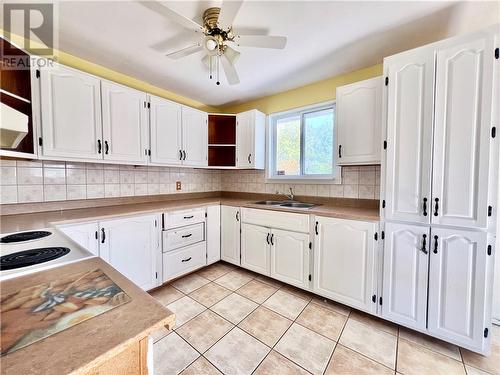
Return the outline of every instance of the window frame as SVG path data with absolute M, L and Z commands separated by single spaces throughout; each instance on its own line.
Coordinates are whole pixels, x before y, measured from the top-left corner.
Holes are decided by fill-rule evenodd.
M 269 115 L 268 120 L 268 158 L 266 174 L 266 181 L 275 183 L 280 182 L 299 183 L 303 184 L 307 183 L 322 184 L 341 184 L 341 176 L 340 167 L 337 163 L 336 146 L 337 141 L 336 110 L 336 101 L 326 102 L 298 108 Z M 304 116 L 310 113 L 322 111 L 322 110 L 333 109 L 334 113 L 333 130 L 332 158 L 333 162 L 332 174 L 304 174 Z M 301 175 L 276 175 L 276 144 L 277 140 L 276 129 L 277 121 L 284 118 L 289 117 L 295 115 L 300 116 L 300 143 L 301 153 L 300 157 Z

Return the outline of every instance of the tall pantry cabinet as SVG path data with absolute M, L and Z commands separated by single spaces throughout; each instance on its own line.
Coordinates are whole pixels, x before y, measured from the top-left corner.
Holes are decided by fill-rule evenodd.
M 494 81 L 499 79 L 500 61 L 498 57 L 499 38 L 498 25 L 483 31 L 446 40 L 386 58 L 384 62 L 384 78 L 385 164 L 383 163 L 382 215 L 385 227 L 383 296 L 382 315 L 403 325 L 419 330 L 477 352 L 488 353 L 491 336 L 491 306 L 497 208 L 498 158 L 498 114 L 494 110 Z

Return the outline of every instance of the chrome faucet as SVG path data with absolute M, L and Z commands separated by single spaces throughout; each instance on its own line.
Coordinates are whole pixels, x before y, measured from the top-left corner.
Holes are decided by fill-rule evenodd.
M 289 187 L 290 194 L 286 194 L 278 191 L 276 191 L 276 194 L 281 195 L 282 195 L 286 196 L 289 200 L 294 201 L 294 195 L 292 187 Z

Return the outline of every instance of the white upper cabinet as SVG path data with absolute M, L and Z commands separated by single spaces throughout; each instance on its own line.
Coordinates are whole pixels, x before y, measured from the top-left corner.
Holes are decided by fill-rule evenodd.
M 316 217 L 317 224 L 315 230 L 317 234 L 315 239 L 314 252 L 314 264 L 313 287 L 315 292 L 323 296 L 364 311 L 375 312 L 377 307 L 376 302 L 372 300 L 377 291 L 376 272 L 376 250 L 374 236 L 378 223 L 320 217 Z
M 434 79 L 434 54 L 432 49 L 418 49 L 384 60 L 384 66 L 385 76 L 388 77 L 387 102 L 387 144 L 385 192 L 386 207 L 385 212 L 385 220 L 399 220 L 412 222 L 429 223 L 430 218 L 432 134 Z
M 154 96 L 150 96 L 150 117 L 151 163 L 156 164 L 162 164 L 175 165 L 182 164 L 182 122 L 181 117 L 182 109 L 182 105 Z
M 265 115 L 256 110 L 249 111 L 237 114 L 236 119 L 236 168 L 244 168 L 265 169 Z
M 438 224 L 487 228 L 489 171 L 490 165 L 490 147 L 492 119 L 493 68 L 495 61 L 493 35 L 486 35 L 465 39 L 460 44 L 437 50 L 436 65 L 436 93 L 432 195 L 433 213 L 432 222 Z
M 272 228 L 269 240 L 271 244 L 270 276 L 283 282 L 303 288 L 309 288 L 310 261 L 309 234 L 291 232 Z
M 140 216 L 100 221 L 100 256 L 125 276 L 144 290 L 148 290 L 157 286 L 158 279 L 157 278 L 158 274 L 161 270 L 161 253 L 159 236 L 160 236 L 159 228 L 155 226 L 159 221 L 159 215 L 146 215 Z
M 491 335 L 485 340 L 485 329 L 491 330 L 491 319 L 488 301 L 491 297 L 490 292 L 492 277 L 491 278 L 493 256 L 487 256 L 488 238 L 488 233 L 459 230 L 439 229 L 432 227 L 432 244 L 429 280 L 429 308 L 428 329 L 431 334 L 446 340 L 451 340 L 458 345 L 477 351 L 484 352 Z
M 338 165 L 375 164 L 381 162 L 381 124 L 382 118 L 381 114 L 382 104 L 382 77 L 376 77 L 344 86 L 338 87 L 336 91 L 336 122 L 338 138 Z
M 182 106 L 182 138 L 183 150 L 182 161 L 184 165 L 195 166 L 208 166 L 208 113 L 184 106 Z
M 241 266 L 250 270 L 266 275 L 270 276 L 270 246 L 271 230 L 268 228 L 250 224 L 243 223 L 241 226 Z
M 104 160 L 129 162 L 136 164 L 146 164 L 148 159 L 148 123 L 147 95 L 143 92 L 106 81 L 101 81 L 101 87 L 102 103 Z
M 386 222 L 385 227 L 385 239 L 383 275 L 383 292 L 382 317 L 415 329 L 425 330 L 426 326 L 428 268 L 431 243 L 429 226 L 419 226 Z
M 222 205 L 221 208 L 221 259 L 230 263 L 240 265 L 240 207 L 226 206 Z
M 41 135 L 42 139 L 41 156 L 46 157 L 87 160 L 102 159 L 102 132 L 100 82 L 98 78 L 70 68 L 55 64 L 53 68 L 42 68 L 40 74 L 41 127 Z

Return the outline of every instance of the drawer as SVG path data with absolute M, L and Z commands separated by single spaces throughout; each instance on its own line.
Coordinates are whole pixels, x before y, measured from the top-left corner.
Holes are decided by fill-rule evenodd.
M 205 216 L 206 210 L 204 207 L 199 209 L 194 209 L 168 212 L 164 213 L 164 229 L 169 229 L 177 227 L 184 226 L 201 222 L 205 222 Z
M 285 212 L 262 209 L 242 208 L 241 210 L 242 222 L 257 225 L 273 228 L 288 230 L 292 231 L 308 233 L 310 232 L 309 221 L 309 214 L 302 214 Z
M 205 241 L 187 247 L 165 253 L 163 253 L 163 282 L 167 281 L 206 265 L 206 243 Z
M 165 252 L 169 251 L 203 241 L 205 240 L 204 229 L 204 223 L 199 223 L 197 224 L 191 225 L 174 229 L 163 231 L 163 251 Z

